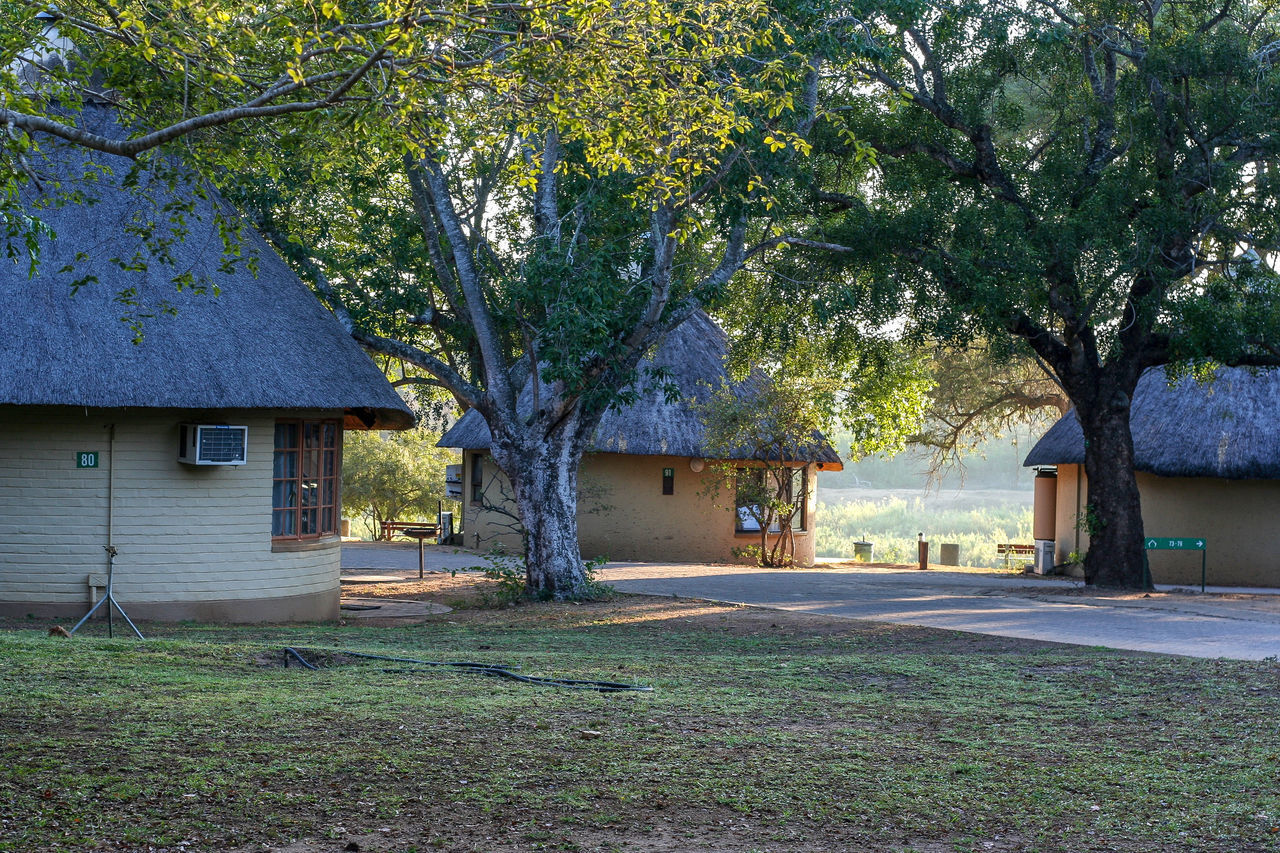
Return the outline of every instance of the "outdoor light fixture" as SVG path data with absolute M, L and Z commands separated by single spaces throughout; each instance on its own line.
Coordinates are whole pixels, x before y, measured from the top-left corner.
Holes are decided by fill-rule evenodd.
M 705 467 L 705 461 L 701 458 L 691 458 L 689 462 L 690 470 L 696 473 L 700 473 Z

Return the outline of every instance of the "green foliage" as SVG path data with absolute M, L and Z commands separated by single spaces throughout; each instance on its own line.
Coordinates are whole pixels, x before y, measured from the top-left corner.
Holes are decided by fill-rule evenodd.
M 704 454 L 712 460 L 705 492 L 716 498 L 723 490 L 734 497 L 733 511 L 748 516 L 759 532 L 758 559 L 762 566 L 790 565 L 794 551 L 792 521 L 802 509 L 805 496 L 797 487 L 796 465 L 813 458 L 825 447 L 820 431 L 828 424 L 835 388 L 829 381 L 798 375 L 771 378 L 758 371 L 735 384 L 723 384 L 695 405 L 706 427 L 703 440 Z M 770 529 L 777 530 L 770 545 Z
M 422 429 L 390 433 L 351 430 L 344 432 L 343 455 L 343 504 L 345 513 L 368 515 L 376 528 L 381 521 L 435 518 L 439 501 L 444 500 L 445 466 L 458 461 L 456 451 L 434 447 L 439 436 Z
M 481 411 L 495 436 L 493 456 L 520 492 L 522 467 L 577 465 L 578 457 L 559 448 L 583 445 L 606 407 L 628 401 L 638 363 L 667 330 L 720 296 L 729 277 L 770 243 L 751 218 L 772 205 L 772 177 L 809 149 L 790 118 L 805 65 L 780 17 L 762 0 L 695 0 L 691 2 L 566 0 L 534 4 L 382 1 L 371 3 L 293 0 L 262 9 L 224 0 L 68 0 L 61 24 L 85 60 L 47 70 L 43 87 L 2 115 L 17 147 L 52 135 L 133 157 L 180 138 L 185 159 L 228 194 L 320 293 L 363 345 L 415 366 L 417 379 L 447 389 L 460 406 Z M 109 87 L 125 118 L 158 130 L 117 146 L 70 131 L 64 120 L 88 85 Z M 583 588 L 570 553 L 529 572 L 533 582 L 571 591 Z M 27 6 L 15 22 L 26 36 L 1 41 L 4 62 L 20 56 L 39 28 Z M 10 188 L 28 181 L 15 147 L 0 174 Z M 517 413 L 517 398 L 528 381 L 533 385 L 533 416 Z M 522 513 L 571 512 L 518 496 Z
M 1004 543 L 1030 544 L 1032 540 L 1032 510 L 1026 501 L 1003 500 L 947 506 L 934 499 L 918 497 L 887 497 L 874 500 L 826 500 L 820 495 L 817 515 L 815 556 L 853 558 L 855 543 L 865 541 L 874 543 L 874 560 L 881 562 L 915 563 L 917 555 L 917 533 L 924 532 L 935 561 L 940 543 L 959 543 L 961 566 L 1004 566 L 1004 558 L 996 553 L 996 545 Z
M 513 604 L 527 596 L 525 570 L 522 559 L 496 546 L 483 555 L 484 565 L 475 567 L 481 570 L 485 577 L 497 582 L 495 591 L 484 590 L 486 603 L 501 606 Z
M 485 604 L 492 606 L 506 606 L 541 598 L 527 586 L 525 568 L 521 558 L 508 552 L 499 545 L 483 554 L 484 563 L 474 568 L 482 572 L 484 577 L 497 582 L 495 590 L 481 589 L 481 597 Z M 608 561 L 607 556 L 601 555 L 583 562 L 583 573 L 587 581 L 581 600 L 599 600 L 613 596 L 613 588 L 599 581 L 596 576 L 598 572 Z
M 1280 243 L 1280 145 L 1280 66 L 1273 43 L 1280 21 L 1275 5 L 1191 0 L 1172 5 L 1088 0 L 1017 4 L 927 1 L 886 6 L 871 2 L 848 3 L 838 29 L 843 49 L 831 52 L 820 120 L 815 124 L 810 216 L 799 224 L 831 252 L 792 259 L 785 276 L 792 304 L 808 305 L 836 337 L 896 319 L 911 338 L 951 345 L 980 341 L 1032 353 L 1075 407 L 1089 443 L 1086 456 L 1103 536 L 1089 558 L 1088 577 L 1113 585 L 1142 585 L 1139 511 L 1131 466 L 1101 456 L 1100 448 L 1121 442 L 1135 386 L 1144 369 L 1172 362 L 1210 359 L 1238 365 L 1280 362 L 1280 297 L 1275 262 Z M 873 147 L 878 156 L 867 161 L 851 138 Z

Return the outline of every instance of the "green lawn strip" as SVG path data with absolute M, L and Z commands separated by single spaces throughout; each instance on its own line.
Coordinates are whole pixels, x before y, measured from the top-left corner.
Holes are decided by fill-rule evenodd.
M 946 652 L 946 634 L 926 653 L 915 629 L 903 632 L 909 652 L 893 651 L 893 632 L 879 631 L 874 649 L 859 637 L 730 636 L 709 630 L 618 624 L 542 627 L 511 625 L 431 624 L 401 628 L 174 628 L 171 640 L 49 639 L 33 632 L 0 633 L 0 811 L 0 850 L 89 849 L 115 844 L 238 843 L 340 834 L 342 829 L 434 820 L 444 808 L 508 826 L 644 827 L 666 814 L 710 825 L 740 815 L 767 833 L 796 828 L 833 843 L 893 846 L 909 839 L 977 840 L 1016 833 L 1032 850 L 1277 849 L 1280 698 L 1277 665 L 1036 648 L 1023 653 Z M 602 694 L 541 688 L 442 669 L 363 661 L 313 672 L 262 666 L 287 645 L 314 650 L 350 650 L 436 660 L 464 659 L 516 665 L 531 674 L 651 683 L 651 694 Z

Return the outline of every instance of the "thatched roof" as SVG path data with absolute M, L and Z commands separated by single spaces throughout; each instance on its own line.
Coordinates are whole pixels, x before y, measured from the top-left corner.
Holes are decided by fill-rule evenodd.
M 589 451 L 635 455 L 662 455 L 704 457 L 704 425 L 690 400 L 705 401 L 710 395 L 709 386 L 718 386 L 727 376 L 724 361 L 728 347 L 727 336 L 707 314 L 699 312 L 671 331 L 641 365 L 637 387 L 638 399 L 629 406 L 612 408 L 603 415 Z M 439 446 L 475 450 L 488 450 L 492 441 L 488 425 L 476 410 L 467 412 L 440 440 Z M 827 470 L 841 470 L 839 456 L 822 435 L 815 435 L 812 441 L 801 442 L 804 446 L 793 461 L 818 462 Z M 669 402 L 664 391 L 664 382 L 653 378 L 647 372 L 654 368 L 663 368 L 679 392 L 679 398 Z M 526 402 L 529 396 L 527 388 L 521 402 Z
M 1212 382 L 1202 385 L 1192 378 L 1184 378 L 1171 388 L 1163 368 L 1148 370 L 1137 385 L 1132 404 L 1131 425 L 1137 470 L 1167 477 L 1210 477 L 1230 479 L 1280 479 L 1280 370 L 1254 371 L 1244 368 L 1221 368 Z M 1084 440 L 1074 410 L 1049 429 L 1026 457 L 1024 466 L 1084 463 Z
M 37 211 L 57 236 L 41 239 L 38 273 L 29 277 L 26 263 L 0 262 L 0 405 L 224 409 L 345 409 L 350 423 L 398 429 L 412 424 L 414 416 L 367 355 L 260 236 L 245 227 L 239 247 L 245 258 L 257 258 L 256 276 L 242 260 L 223 272 L 224 248 L 213 213 L 219 198 L 196 198 L 188 184 L 141 178 L 135 191 L 124 186 L 131 162 L 49 141 L 43 158 L 32 160 L 47 200 L 59 193 L 81 192 L 85 198 Z M 157 217 L 161 221 L 150 242 L 180 236 L 166 219 L 165 206 L 176 201 L 193 201 L 195 209 L 186 215 L 187 234 L 171 243 L 172 262 L 162 262 L 147 248 L 139 228 Z M 80 121 L 99 133 L 124 134 L 107 108 L 86 105 Z M 184 272 L 219 288 L 219 295 L 177 291 L 173 279 Z M 143 340 L 135 345 L 133 330 L 119 319 L 132 310 L 141 315 Z M 135 310 L 118 302 L 119 293 L 135 288 L 139 305 Z M 82 179 L 88 162 L 107 168 L 95 182 Z M 39 190 L 29 183 L 24 202 L 40 201 Z M 124 269 L 136 256 L 146 264 L 144 271 Z M 177 310 L 171 315 L 163 310 L 166 302 Z M 85 281 L 73 295 L 72 283 Z

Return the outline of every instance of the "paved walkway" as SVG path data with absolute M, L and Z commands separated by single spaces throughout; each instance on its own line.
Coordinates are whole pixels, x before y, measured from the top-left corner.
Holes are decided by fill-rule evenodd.
M 418 543 L 405 541 L 386 542 L 343 542 L 341 564 L 343 573 L 374 574 L 382 572 L 396 574 L 412 570 L 416 574 L 418 567 Z M 424 563 L 427 571 L 444 572 L 465 570 L 485 565 L 484 558 L 472 552 L 450 546 L 424 545 Z
M 1214 658 L 1260 659 L 1280 655 L 1280 598 L 1271 595 L 1221 596 L 1182 595 L 1110 597 L 1086 593 L 1079 581 L 1009 577 L 990 574 L 909 569 L 837 568 L 780 571 L 741 567 L 638 564 L 607 565 L 600 578 L 621 591 L 694 597 L 840 616 L 1021 638 Z
M 1260 659 L 1280 654 L 1280 590 L 1243 591 L 1209 587 L 1211 595 L 1192 594 L 1103 596 L 1086 592 L 1079 581 L 975 572 L 831 566 L 813 570 L 768 570 L 756 568 L 689 564 L 610 563 L 600 572 L 600 579 L 621 591 L 718 600 L 800 611 L 1030 639 L 1195 656 Z M 343 546 L 343 574 L 416 575 L 418 552 L 415 543 L 351 543 Z M 481 556 L 452 547 L 427 546 L 426 563 L 428 571 L 463 570 L 484 564 Z

